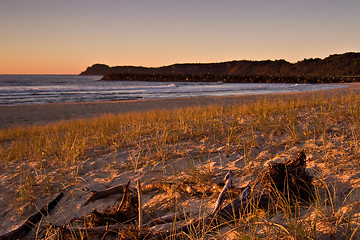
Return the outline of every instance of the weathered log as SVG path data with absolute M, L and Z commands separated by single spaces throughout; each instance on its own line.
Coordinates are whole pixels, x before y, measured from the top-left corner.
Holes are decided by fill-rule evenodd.
M 137 182 L 138 199 L 138 208 L 139 220 L 138 218 L 139 222 L 139 231 L 140 235 L 142 234 L 143 222 L 143 200 L 142 198 L 141 183 L 139 179 Z
M 311 201 L 313 185 L 312 184 L 312 177 L 305 171 L 306 165 L 306 157 L 304 151 L 301 151 L 297 157 L 289 160 L 284 163 L 277 163 L 271 164 L 269 168 L 262 173 L 251 185 L 259 185 L 261 190 L 268 189 L 265 193 L 262 191 L 252 193 L 253 188 L 250 187 L 250 184 L 244 189 L 239 197 L 220 210 L 219 209 L 222 201 L 221 199 L 225 191 L 226 193 L 227 186 L 225 186 L 219 197 L 216 205 L 213 211 L 205 218 L 193 221 L 172 231 L 168 230 L 167 232 L 158 235 L 153 239 L 163 239 L 169 236 L 173 232 L 181 232 L 188 233 L 192 230 L 197 229 L 206 225 L 218 224 L 218 221 L 232 221 L 240 216 L 240 214 L 248 212 L 250 209 L 250 204 L 257 208 L 262 208 L 267 209 L 271 208 L 271 204 L 270 200 L 277 196 L 274 191 L 281 194 L 288 193 L 291 198 L 307 201 Z
M 55 231 L 57 231 L 56 236 L 63 236 L 67 234 L 70 235 L 74 234 L 78 237 L 80 237 L 89 234 L 103 235 L 110 231 L 115 232 L 117 232 L 123 229 L 127 229 L 131 227 L 133 225 L 127 224 L 114 224 L 112 225 L 103 226 L 88 228 L 67 228 L 66 226 L 60 227 Z M 57 239 L 53 237 L 52 237 L 51 239 Z
M 219 195 L 214 208 L 212 212 L 213 213 L 215 213 L 221 206 L 225 198 L 225 195 L 228 189 L 232 187 L 232 175 L 233 175 L 231 171 L 230 170 L 226 176 L 225 176 L 224 180 L 226 180 L 226 183 L 224 187 Z
M 312 178 L 306 170 L 306 156 L 304 151 L 301 151 L 298 156 L 285 162 L 276 163 L 272 163 L 258 178 L 256 183 L 260 183 L 262 188 L 267 188 L 268 191 L 274 194 L 280 194 L 285 197 L 289 197 L 290 202 L 294 202 L 301 201 L 307 203 L 312 201 L 314 197 L 314 187 L 312 183 Z
M 242 192 L 239 198 L 228 204 L 220 210 L 213 212 L 206 217 L 205 218 L 193 221 L 190 223 L 180 227 L 174 230 L 173 232 L 180 232 L 189 233 L 192 229 L 196 229 L 200 226 L 209 225 L 218 221 L 219 220 L 224 221 L 228 221 L 236 219 L 239 216 L 240 212 L 247 208 L 250 203 L 249 199 L 247 198 L 250 192 L 250 188 L 248 185 Z M 268 197 L 264 195 L 259 198 L 258 206 L 265 206 L 268 202 Z M 152 239 L 164 239 L 170 235 L 172 231 L 168 230 L 169 231 L 159 234 Z
M 177 212 L 175 213 L 169 214 L 152 220 L 152 221 L 143 225 L 145 228 L 149 228 L 156 225 L 161 224 L 172 222 L 184 219 L 188 214 L 188 213 L 181 212 Z
M 62 191 L 55 199 L 48 203 L 45 207 L 41 208 L 38 212 L 27 219 L 24 224 L 19 227 L 16 229 L 4 235 L 0 236 L 0 240 L 19 239 L 24 238 L 43 217 L 48 215 L 52 209 L 56 208 L 55 207 L 64 195 Z
M 120 211 L 123 206 L 125 203 L 127 199 L 129 191 L 129 185 L 131 181 L 129 180 L 127 184 L 126 183 L 125 188 L 123 196 L 121 201 L 117 209 L 117 211 Z
M 127 185 L 120 185 L 101 191 L 91 191 L 91 194 L 89 198 L 85 201 L 83 205 L 85 206 L 97 200 L 105 198 L 113 195 L 120 194 L 124 193 L 126 186 Z M 133 191 L 132 189 L 129 190 Z
M 250 209 L 250 203 L 254 204 L 257 208 L 268 209 L 269 207 L 269 195 L 267 194 L 263 194 L 252 199 L 251 200 L 245 196 L 244 197 L 240 197 L 236 199 L 232 202 L 228 204 L 223 208 L 219 211 L 216 217 L 221 220 L 224 221 L 230 221 L 235 219 L 239 217 L 241 215 L 240 214 L 248 212 Z M 247 192 L 247 189 L 243 190 Z
M 57 239 L 58 235 L 62 236 L 65 234 L 73 234 L 79 237 L 89 234 L 102 235 L 106 234 L 108 232 L 118 232 L 124 229 L 129 229 L 135 225 L 127 224 L 111 224 L 113 225 L 95 227 L 89 228 L 69 228 L 65 226 L 61 227 L 57 229 L 55 234 L 48 239 Z M 163 216 L 155 219 L 150 222 L 143 225 L 144 226 L 142 227 L 147 229 L 158 224 L 162 224 L 179 220 L 184 219 L 187 215 L 187 213 L 183 213 L 179 212 L 178 213 L 174 213 Z
M 278 163 L 270 164 L 269 168 L 259 175 L 257 179 L 246 187 L 236 199 L 221 209 L 227 190 L 232 186 L 232 175 L 231 171 L 227 174 L 226 183 L 217 200 L 213 210 L 207 217 L 200 219 L 196 219 L 185 225 L 175 229 L 171 226 L 164 232 L 152 237 L 152 239 L 164 239 L 168 237 L 172 234 L 182 232 L 187 233 L 198 229 L 207 225 L 213 225 L 220 226 L 219 223 L 224 222 L 231 222 L 243 214 L 248 212 L 254 208 L 259 208 L 270 209 L 276 205 L 276 197 L 287 195 L 283 193 L 288 193 L 298 199 L 303 199 L 303 191 L 312 190 L 312 177 L 305 171 L 306 165 L 306 157 L 304 152 L 301 152 L 297 158 L 289 160 L 284 163 Z M 138 180 L 139 222 L 139 227 L 136 229 L 133 228 L 129 230 L 129 226 L 118 224 L 94 228 L 82 229 L 74 230 L 79 233 L 86 232 L 88 233 L 93 232 L 98 234 L 105 233 L 110 230 L 116 231 L 136 231 L 141 236 L 142 228 L 148 228 L 157 224 L 175 221 L 186 216 L 185 214 L 172 214 L 154 220 L 146 224 L 142 224 L 142 202 L 140 182 Z M 128 186 L 120 186 L 99 192 L 94 192 L 89 198 L 84 205 L 107 196 L 124 192 L 123 201 L 126 197 L 126 189 Z M 271 223 L 268 225 L 273 225 L 281 228 L 282 226 Z M 254 223 L 257 224 L 268 224 L 266 223 Z

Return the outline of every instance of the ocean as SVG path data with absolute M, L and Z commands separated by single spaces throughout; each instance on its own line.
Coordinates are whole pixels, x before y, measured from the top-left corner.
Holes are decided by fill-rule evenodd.
M 100 81 L 101 76 L 60 75 L 0 75 L 0 105 L 11 105 L 30 104 L 53 103 L 90 102 L 147 99 L 156 99 L 186 97 L 217 96 L 243 95 L 281 93 L 311 91 L 340 88 L 346 86 L 341 84 L 265 84 L 223 83 L 219 82 L 215 83 L 181 82 L 153 82 L 131 81 Z

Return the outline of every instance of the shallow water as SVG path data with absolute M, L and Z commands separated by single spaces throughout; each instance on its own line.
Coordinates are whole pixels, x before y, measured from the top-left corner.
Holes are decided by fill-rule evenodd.
M 99 81 L 101 76 L 58 75 L 57 75 L 0 75 L 0 105 L 12 105 L 27 104 L 50 103 L 87 102 L 106 101 L 130 100 L 139 99 L 154 99 L 184 97 L 215 96 L 243 95 L 296 92 L 331 89 L 344 87 L 344 85 L 338 84 L 263 84 L 225 83 L 165 82 L 118 81 Z

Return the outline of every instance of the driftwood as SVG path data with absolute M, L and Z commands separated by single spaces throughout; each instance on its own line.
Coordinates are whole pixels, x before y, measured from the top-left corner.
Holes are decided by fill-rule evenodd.
M 312 183 L 312 178 L 306 170 L 306 156 L 304 151 L 301 151 L 296 158 L 288 160 L 284 163 L 273 163 L 260 175 L 256 181 L 256 184 L 265 189 L 272 194 L 274 198 L 278 197 L 277 195 L 283 196 L 287 196 L 292 203 L 300 201 L 307 203 L 311 202 L 314 198 L 314 187 Z
M 72 220 L 72 225 L 81 225 L 85 227 L 95 227 L 114 224 L 121 223 L 128 223 L 135 224 L 135 220 L 138 215 L 138 201 L 137 196 L 130 196 L 124 205 L 119 211 L 117 203 L 110 207 L 105 208 L 101 212 L 94 209 L 88 214 L 82 217 L 78 218 Z
M 127 229 L 131 227 L 133 225 L 125 224 L 115 224 L 111 225 L 103 226 L 88 228 L 71 228 L 71 229 L 64 227 L 66 226 L 61 227 L 56 230 L 56 234 L 50 239 L 56 239 L 59 235 L 64 236 L 62 235 L 66 234 L 71 236 L 73 234 L 79 237 L 93 234 L 98 235 L 103 235 L 107 233 L 108 232 L 117 232 L 123 229 Z
M 48 203 L 48 204 L 35 214 L 28 218 L 23 225 L 22 225 L 16 229 L 4 235 L 0 236 L 0 240 L 19 239 L 24 238 L 43 217 L 48 215 L 52 209 L 56 208 L 55 207 L 64 195 L 62 191 L 55 199 Z
M 120 185 L 101 191 L 91 191 L 91 196 L 85 201 L 83 205 L 85 206 L 97 200 L 105 198 L 110 196 L 113 195 L 124 193 L 126 188 L 126 185 Z M 133 191 L 132 189 L 129 190 Z
M 189 213 L 179 212 L 175 212 L 177 213 L 172 213 L 158 218 L 154 219 L 148 223 L 147 223 L 143 225 L 145 228 L 149 228 L 156 225 L 161 224 L 163 224 L 180 220 L 185 219 L 185 218 L 188 214 Z
M 138 220 L 139 220 L 138 224 L 140 235 L 142 234 L 143 226 L 143 201 L 142 196 L 141 183 L 139 179 L 137 182 L 138 201 L 138 212 L 139 216 Z
M 225 198 L 225 195 L 228 189 L 232 187 L 232 175 L 233 175 L 231 171 L 230 170 L 226 176 L 225 176 L 224 180 L 226 180 L 226 181 L 225 185 L 220 194 L 217 200 L 214 208 L 212 212 L 213 213 L 215 213 L 221 206 Z
M 232 202 L 226 205 L 224 208 L 220 209 L 224 193 L 228 187 L 230 181 L 228 181 L 223 190 L 219 196 L 215 207 L 211 214 L 204 218 L 192 222 L 176 229 L 168 229 L 168 231 L 160 234 L 152 239 L 164 239 L 170 236 L 174 232 L 180 232 L 189 233 L 191 230 L 198 229 L 207 225 L 215 224 L 219 221 L 227 222 L 232 221 L 240 216 L 240 215 L 249 211 L 250 204 L 254 204 L 254 207 L 268 209 L 273 205 L 271 201 L 280 195 L 284 197 L 290 197 L 290 199 L 300 200 L 306 202 L 312 201 L 313 193 L 312 177 L 305 171 L 306 165 L 306 157 L 303 150 L 296 158 L 291 159 L 284 163 L 275 163 L 270 165 L 268 169 L 263 172 L 251 185 L 249 184 L 242 192 L 239 197 Z M 257 185 L 260 185 L 261 190 L 258 194 L 253 192 Z M 252 195 L 252 199 L 248 197 Z M 289 202 L 294 204 L 294 201 Z
M 156 235 L 149 232 L 149 228 L 158 224 L 177 221 L 186 217 L 185 213 L 176 213 L 161 217 L 145 224 L 142 223 L 142 206 L 141 187 L 139 181 L 137 187 L 138 191 L 138 211 L 139 217 L 138 228 L 133 225 L 117 224 L 88 228 L 67 229 L 78 234 L 90 233 L 101 234 L 105 234 L 110 231 L 119 233 L 123 238 L 125 233 L 137 234 L 138 237 L 144 237 L 146 232 L 146 236 L 151 236 L 151 239 L 165 239 L 174 233 L 190 233 L 190 231 L 198 231 L 205 226 L 210 225 L 220 226 L 222 222 L 230 223 L 240 216 L 249 212 L 254 208 L 261 208 L 270 210 L 277 205 L 277 199 L 283 197 L 288 197 L 290 205 L 299 201 L 310 202 L 313 198 L 313 192 L 312 177 L 305 171 L 306 165 L 306 156 L 302 150 L 298 156 L 283 163 L 273 163 L 251 183 L 241 191 L 241 194 L 234 200 L 223 207 L 222 206 L 228 191 L 232 186 L 233 176 L 230 170 L 225 179 L 226 183 L 218 197 L 213 211 L 207 216 L 201 219 L 195 219 L 184 225 L 174 229 L 172 224 L 166 230 Z M 124 202 L 129 190 L 129 183 L 125 186 L 118 186 L 104 191 L 94 192 L 87 200 L 84 205 L 101 198 L 120 193 L 124 193 L 122 202 L 119 206 L 120 210 Z M 273 224 L 266 222 L 264 223 L 254 223 L 257 224 Z M 135 190 L 131 189 L 130 192 L 134 194 Z
M 65 239 L 72 236 L 76 236 L 80 238 L 84 236 L 91 238 L 97 236 L 104 236 L 109 233 L 113 234 L 118 232 L 126 235 L 127 233 L 138 232 L 138 230 L 135 226 L 135 220 L 138 215 L 138 198 L 134 191 L 129 189 L 130 180 L 124 187 L 124 192 L 120 204 L 115 204 L 99 212 L 95 208 L 88 214 L 82 217 L 73 219 L 68 223 L 56 229 L 56 233 L 50 239 L 58 239 L 59 237 Z M 110 189 L 110 193 L 117 192 L 112 189 Z M 106 189 L 105 191 L 100 191 L 107 193 Z M 101 195 L 105 197 L 105 194 Z
M 244 199 L 240 198 L 239 198 L 234 201 L 226 206 L 222 209 L 218 211 L 213 212 L 205 218 L 192 221 L 189 223 L 185 225 L 175 229 L 171 229 L 171 225 L 170 228 L 165 232 L 161 233 L 154 237 L 152 238 L 155 239 L 165 239 L 171 235 L 173 233 L 178 233 L 182 232 L 186 234 L 188 234 L 191 230 L 195 231 L 201 227 L 217 222 L 217 221 L 221 216 L 222 220 L 224 220 L 231 219 L 231 216 L 241 208 L 245 209 L 248 203 L 244 197 Z M 232 220 L 235 219 L 233 217 Z
M 67 228 L 66 226 L 60 227 L 56 230 L 56 234 L 55 234 L 50 238 L 52 239 L 56 239 L 60 235 L 67 234 L 69 235 L 74 234 L 78 237 L 80 237 L 86 235 L 104 235 L 109 232 L 118 232 L 122 230 L 129 229 L 133 228 L 135 226 L 131 224 L 111 224 L 113 225 L 102 226 L 87 228 Z M 143 224 L 143 229 L 147 229 L 158 224 L 162 224 L 172 222 L 183 219 L 188 215 L 188 213 L 183 213 L 179 212 L 170 214 L 154 219 L 146 224 Z
M 130 179 L 127 184 L 126 183 L 125 188 L 123 196 L 121 201 L 117 209 L 117 211 L 120 211 L 124 205 L 127 200 L 129 193 L 129 189 Z
M 164 239 L 168 237 L 172 232 L 177 232 L 189 233 L 191 230 L 198 229 L 205 226 L 217 223 L 219 221 L 226 221 L 224 222 L 232 221 L 239 217 L 240 212 L 245 212 L 248 208 L 250 203 L 248 198 L 247 198 L 250 193 L 250 189 L 248 185 L 242 192 L 240 196 L 232 202 L 228 204 L 220 210 L 213 212 L 206 217 L 202 219 L 196 220 L 189 223 L 174 230 L 168 229 L 168 231 L 160 234 L 152 239 Z M 257 202 L 257 206 L 260 208 L 267 208 L 269 199 L 267 195 L 261 195 Z

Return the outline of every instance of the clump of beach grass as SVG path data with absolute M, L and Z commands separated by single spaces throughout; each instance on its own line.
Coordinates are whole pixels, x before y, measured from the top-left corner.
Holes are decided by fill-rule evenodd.
M 119 115 L 110 114 L 95 118 L 62 122 L 51 124 L 9 128 L 0 130 L 0 166 L 3 170 L 1 174 L 11 180 L 12 187 L 3 199 L 20 211 L 34 200 L 53 194 L 62 189 L 78 185 L 83 181 L 81 171 L 82 164 L 88 160 L 111 153 L 122 151 L 128 152 L 126 162 L 120 167 L 135 171 L 145 166 L 161 164 L 165 165 L 173 159 L 182 158 L 207 157 L 219 146 L 226 146 L 220 150 L 228 157 L 235 152 L 244 156 L 245 172 L 239 169 L 238 176 L 253 174 L 260 171 L 265 160 L 276 157 L 281 152 L 304 148 L 311 153 L 311 160 L 325 165 L 323 172 L 330 172 L 334 174 L 340 174 L 347 170 L 359 171 L 360 163 L 360 93 L 350 91 L 343 95 L 311 94 L 282 98 L 262 98 L 254 103 L 228 106 L 218 105 L 190 107 L 173 110 L 156 110 L 143 113 L 131 113 Z M 324 179 L 330 179 L 330 174 L 321 173 L 317 180 L 319 185 L 315 202 L 308 207 L 309 214 L 304 217 L 303 206 L 298 205 L 295 210 L 284 200 L 280 206 L 282 217 L 281 223 L 271 223 L 274 213 L 265 213 L 255 209 L 251 214 L 239 219 L 231 232 L 239 237 L 278 236 L 299 239 L 316 238 L 319 228 L 326 226 L 334 227 L 347 236 L 354 236 L 356 229 L 356 202 L 346 216 L 341 214 L 338 206 L 344 206 L 349 197 L 335 205 L 336 191 Z M 198 181 L 207 181 L 213 173 L 207 168 L 195 166 L 188 173 Z M 267 151 L 267 159 L 258 156 L 263 150 Z M 115 157 L 114 170 L 120 168 Z M 193 236 L 185 236 L 184 238 L 196 239 L 198 233 Z

